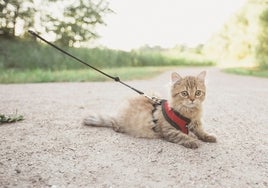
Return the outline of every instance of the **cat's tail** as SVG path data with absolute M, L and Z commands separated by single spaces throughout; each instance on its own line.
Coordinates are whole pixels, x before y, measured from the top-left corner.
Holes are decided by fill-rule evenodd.
M 112 128 L 116 131 L 119 132 L 119 126 L 115 118 L 113 117 L 106 116 L 104 117 L 101 115 L 91 115 L 87 117 L 83 120 L 83 125 L 99 127 L 105 127 Z

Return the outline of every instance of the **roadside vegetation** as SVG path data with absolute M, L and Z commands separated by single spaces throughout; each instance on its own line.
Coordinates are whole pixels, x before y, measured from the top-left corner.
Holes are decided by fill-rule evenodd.
M 238 67 L 234 68 L 228 68 L 224 69 L 224 72 L 235 74 L 241 75 L 252 76 L 268 78 L 268 69 L 262 69 L 254 67 L 254 68 Z
M 206 56 L 213 59 L 218 62 L 218 64 L 225 66 L 227 62 L 232 62 L 231 66 L 236 68 L 229 68 L 224 71 L 241 75 L 249 75 L 256 76 L 267 77 L 268 67 L 268 47 L 267 43 L 268 39 L 268 5 L 266 0 L 259 0 L 257 1 L 247 0 L 240 10 L 233 14 L 230 18 L 222 27 L 218 32 L 216 32 L 204 46 L 203 51 Z M 252 67 L 254 68 L 247 68 Z
M 111 79 L 91 69 L 85 68 L 83 69 L 57 70 L 53 71 L 49 70 L 36 69 L 30 70 L 25 70 L 21 71 L 16 69 L 12 69 L 0 71 L 0 83 L 31 83 L 54 82 L 76 82 L 99 81 L 112 81 Z M 119 77 L 122 81 L 129 80 L 146 79 L 151 78 L 163 72 L 175 68 L 170 66 L 164 67 L 160 67 L 131 67 L 109 68 L 105 68 L 101 70 L 110 75 Z
M 58 82 L 79 81 L 103 81 L 107 80 L 104 76 L 56 50 L 49 46 L 38 41 L 30 40 L 12 39 L 14 40 L 1 39 L 2 45 L 0 47 L 1 54 L 0 59 L 0 83 L 17 83 L 40 82 Z M 147 46 L 137 50 L 133 50 L 129 52 L 104 48 L 84 48 L 64 47 L 62 48 L 93 66 L 102 70 L 112 75 L 118 76 L 122 79 L 127 80 L 149 78 L 169 69 L 176 66 L 211 66 L 215 64 L 214 62 L 206 59 L 200 54 L 193 52 L 179 51 L 174 49 L 151 48 Z
M 193 48 L 188 47 L 183 45 L 179 45 L 171 49 L 165 49 L 158 46 L 153 47 L 149 46 L 144 46 L 128 52 L 119 50 L 108 49 L 104 47 L 93 48 L 86 48 L 81 46 L 89 46 L 98 36 L 96 26 L 101 25 L 105 25 L 105 16 L 115 13 L 109 7 L 109 2 L 105 0 L 97 0 L 93 2 L 79 1 L 75 3 L 65 0 L 63 4 L 56 1 L 47 0 L 41 1 L 23 0 L 15 0 L 13 1 L 0 1 L 0 37 L 0 83 L 56 82 L 81 81 L 102 81 L 107 79 L 97 73 L 51 47 L 41 42 L 28 34 L 27 30 L 31 29 L 43 36 L 51 35 L 57 36 L 53 42 L 80 59 L 81 59 L 93 66 L 106 72 L 112 75 L 116 75 L 125 80 L 148 78 L 160 73 L 171 67 L 184 66 L 212 66 L 217 64 L 221 65 L 227 62 L 233 62 L 234 67 L 243 67 L 241 68 L 229 68 L 223 71 L 231 73 L 256 76 L 267 77 L 268 63 L 268 5 L 265 0 L 261 0 L 257 1 L 247 0 L 240 10 L 233 14 L 220 30 L 214 34 L 206 44 L 201 44 Z M 58 7 L 60 11 L 58 17 L 51 12 L 51 7 Z M 250 62 L 251 68 L 246 68 L 245 62 Z

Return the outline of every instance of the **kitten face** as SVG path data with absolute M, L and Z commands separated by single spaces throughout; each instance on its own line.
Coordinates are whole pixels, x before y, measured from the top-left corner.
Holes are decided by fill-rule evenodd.
M 187 76 L 183 78 L 178 74 L 176 73 L 172 73 L 172 76 L 171 76 L 173 84 L 171 91 L 172 98 L 174 107 L 178 106 L 183 107 L 181 106 L 188 108 L 196 108 L 200 107 L 205 98 L 206 90 L 204 80 L 206 72 L 201 72 L 197 77 L 191 76 Z

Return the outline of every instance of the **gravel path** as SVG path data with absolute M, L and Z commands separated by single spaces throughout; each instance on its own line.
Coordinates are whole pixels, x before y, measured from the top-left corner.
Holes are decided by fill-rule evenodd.
M 25 117 L 24 121 L 13 124 L 6 124 L 0 125 L 0 187 L 104 187 L 149 187 L 212 187 L 268 187 L 268 79 L 238 76 L 225 74 L 214 68 L 207 68 L 207 98 L 204 105 L 204 128 L 209 132 L 217 136 L 217 144 L 202 143 L 200 148 L 196 150 L 187 149 L 181 146 L 161 140 L 138 139 L 103 128 L 85 127 L 81 125 L 82 119 L 91 112 L 95 111 L 112 114 L 116 112 L 121 101 L 137 94 L 115 82 L 93 83 L 56 83 L 34 84 L 14 84 L 6 85 L 0 84 L 0 113 L 11 114 L 17 111 Z M 156 91 L 166 98 L 168 94 L 169 71 L 151 80 L 126 82 L 139 89 L 147 92 Z M 182 69 L 176 70 L 183 75 L 200 73 L 201 68 Z

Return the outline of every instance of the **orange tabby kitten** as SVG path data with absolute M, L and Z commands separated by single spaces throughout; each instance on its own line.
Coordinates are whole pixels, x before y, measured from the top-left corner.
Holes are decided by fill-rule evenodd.
M 216 138 L 203 131 L 201 122 L 202 104 L 205 98 L 206 93 L 205 80 L 206 71 L 202 71 L 198 76 L 187 76 L 183 78 L 178 73 L 172 73 L 171 78 L 172 82 L 171 91 L 171 98 L 167 103 L 163 100 L 160 104 L 156 104 L 143 96 L 139 96 L 128 101 L 128 105 L 124 109 L 120 111 L 117 117 L 112 117 L 100 115 L 91 115 L 84 120 L 84 125 L 107 127 L 110 127 L 117 132 L 125 133 L 136 137 L 151 138 L 163 138 L 171 142 L 180 144 L 188 148 L 198 148 L 198 143 L 197 138 L 205 142 L 216 142 Z M 194 133 L 196 137 L 188 135 L 188 131 Z

